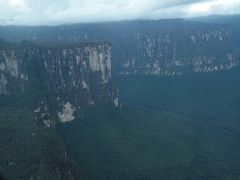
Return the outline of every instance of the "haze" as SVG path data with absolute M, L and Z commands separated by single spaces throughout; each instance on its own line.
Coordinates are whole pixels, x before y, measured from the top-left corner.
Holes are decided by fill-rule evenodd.
M 48 25 L 65 24 L 83 22 L 91 22 L 114 21 L 124 20 L 143 19 L 179 18 L 184 18 L 201 16 L 212 15 L 225 15 L 240 14 L 240 0 L 212 0 L 208 1 L 204 0 L 172 0 L 168 1 L 150 0 L 38 0 L 40 1 L 32 0 L 0 0 L 0 25 L 7 25 L 11 24 L 22 25 Z

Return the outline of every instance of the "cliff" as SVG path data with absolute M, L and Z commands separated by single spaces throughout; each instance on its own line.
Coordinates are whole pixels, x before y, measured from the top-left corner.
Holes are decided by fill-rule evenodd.
M 73 159 L 69 158 L 64 144 L 55 127 L 63 123 L 67 123 L 79 119 L 86 107 L 101 104 L 108 104 L 118 106 L 118 101 L 117 92 L 113 89 L 111 81 L 111 48 L 109 44 L 102 42 L 80 43 L 60 43 L 56 44 L 50 43 L 39 43 L 41 44 L 27 42 L 17 43 L 10 43 L 0 40 L 0 133 L 1 137 L 0 144 L 2 143 L 0 159 L 0 172 L 9 179 L 69 179 L 81 179 L 81 174 L 78 165 Z
M 145 151 L 152 133 L 153 142 L 151 151 L 162 147 L 155 147 L 156 133 L 164 145 L 169 137 L 163 138 L 162 133 L 159 134 L 159 128 L 168 131 L 169 125 L 164 128 L 164 122 L 169 123 L 168 119 L 175 119 L 178 127 L 180 121 L 192 124 L 197 118 L 191 116 L 198 114 L 206 119 L 200 135 L 204 132 L 206 122 L 212 118 L 212 113 L 217 113 L 216 123 L 220 120 L 225 123 L 226 117 L 235 123 L 238 111 L 235 101 L 239 87 L 227 82 L 237 82 L 237 74 L 233 73 L 230 78 L 225 72 L 218 77 L 218 73 L 203 75 L 198 73 L 229 70 L 238 66 L 240 57 L 239 32 L 228 25 L 210 24 L 195 22 L 188 22 L 181 20 L 167 20 L 163 21 L 135 21 L 111 23 L 66 25 L 53 27 L 0 27 L 0 37 L 15 42 L 9 43 L 0 40 L 0 145 L 0 171 L 10 175 L 9 179 L 81 179 L 81 174 L 78 169 L 87 177 L 113 177 L 118 176 L 122 178 L 125 172 L 130 172 L 129 177 L 144 178 L 143 174 L 149 174 L 149 168 L 145 171 L 139 158 L 135 161 L 134 157 L 139 157 L 139 149 Z M 121 97 L 125 99 L 126 107 L 121 110 L 100 104 L 109 103 L 119 106 L 118 93 L 112 86 L 113 77 L 117 77 L 115 83 L 119 86 Z M 178 76 L 183 74 L 187 76 L 162 79 L 148 76 Z M 134 161 L 139 163 L 141 173 L 136 172 L 136 167 L 128 166 Z M 196 131 L 190 128 L 189 132 L 194 132 L 191 143 L 196 141 Z M 189 151 L 195 153 L 195 143 L 192 150 L 187 150 L 186 157 L 189 157 Z M 146 135 L 147 138 L 141 138 L 143 142 L 135 140 Z M 149 167 L 157 165 L 150 160 Z M 223 117 L 225 106 L 228 112 Z M 14 41 L 31 40 L 22 43 Z M 167 154 L 159 155 L 160 160 Z M 153 153 L 152 159 L 156 159 L 156 154 Z M 182 145 L 179 150 L 182 157 Z M 172 127 L 174 132 L 179 128 Z M 199 129 L 198 122 L 195 129 Z M 87 43 L 78 43 L 80 40 Z M 135 74 L 137 77 L 128 77 Z M 119 156 L 120 151 L 124 156 Z M 187 124 L 187 128 L 192 127 Z
M 229 24 L 206 23 L 182 20 L 183 19 L 175 19 L 171 20 L 147 21 L 127 21 L 111 23 L 79 24 L 50 27 L 0 27 L 0 37 L 8 39 L 12 41 L 20 41 L 24 39 L 35 41 L 67 41 L 69 42 L 102 40 L 110 42 L 112 49 L 112 75 L 146 75 L 169 76 L 190 73 L 219 71 L 230 69 L 236 67 L 239 63 L 239 53 L 240 49 L 239 40 L 239 29 Z
M 150 75 L 165 76 L 180 75 L 190 73 L 209 72 L 227 70 L 238 66 L 240 58 L 240 48 L 237 48 L 234 43 L 234 36 L 230 28 L 224 27 L 215 27 L 213 28 L 201 28 L 197 30 L 193 29 L 183 29 L 163 31 L 151 33 L 139 33 L 135 35 L 132 41 L 134 44 L 134 48 L 131 53 L 129 49 L 124 49 L 126 56 L 120 63 L 121 68 L 118 69 L 118 73 L 124 75 L 134 74 L 141 75 Z
M 110 46 L 105 43 L 93 43 L 56 45 L 52 44 L 36 44 L 25 42 L 18 44 L 11 44 L 2 42 L 0 46 L 0 95 L 11 96 L 24 95 L 30 99 L 31 103 L 27 102 L 23 104 L 34 111 L 37 122 L 42 123 L 47 127 L 54 127 L 57 121 L 64 123 L 74 120 L 77 113 L 80 108 L 101 102 L 110 101 L 114 102 L 116 95 L 111 86 L 111 59 Z

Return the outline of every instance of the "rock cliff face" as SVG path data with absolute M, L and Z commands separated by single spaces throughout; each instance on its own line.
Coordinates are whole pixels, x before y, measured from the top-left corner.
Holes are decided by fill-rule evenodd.
M 0 36 L 10 40 L 17 41 L 24 39 L 34 41 L 53 41 L 63 45 L 36 44 L 24 42 L 20 44 L 8 44 L 1 41 L 0 50 L 0 94 L 5 95 L 10 95 L 18 93 L 28 93 L 35 98 L 31 105 L 34 110 L 37 122 L 42 123 L 47 127 L 54 127 L 56 122 L 68 122 L 74 120 L 76 115 L 81 107 L 92 105 L 96 103 L 111 99 L 115 106 L 120 106 L 119 101 L 115 92 L 111 86 L 111 76 L 143 75 L 166 76 L 180 75 L 190 73 L 209 72 L 227 70 L 235 67 L 239 65 L 240 51 L 237 32 L 230 26 L 226 25 L 208 24 L 196 22 L 188 22 L 181 20 L 174 20 L 170 21 L 141 21 L 81 25 L 75 25 L 51 27 L 16 27 L 13 31 L 12 27 L 0 27 Z M 87 41 L 93 41 L 95 40 L 102 40 L 109 41 L 112 47 L 105 43 L 98 43 L 72 44 L 68 42 Z M 14 31 L 17 37 L 10 33 Z
M 166 76 L 180 75 L 190 73 L 209 72 L 227 70 L 235 67 L 239 65 L 240 51 L 239 38 L 237 30 L 228 25 L 210 24 L 180 20 L 168 20 L 164 21 L 136 21 L 113 23 L 91 24 L 80 24 L 64 26 L 48 27 L 0 27 L 0 37 L 15 41 L 25 40 L 38 41 L 54 41 L 64 45 L 39 45 L 27 43 L 22 43 L 17 45 L 2 43 L 0 51 L 0 94 L 7 95 L 20 92 L 34 94 L 34 111 L 39 122 L 44 122 L 45 127 L 50 127 L 55 125 L 56 119 L 61 122 L 68 122 L 74 120 L 76 114 L 81 107 L 90 105 L 111 98 L 114 105 L 119 106 L 119 101 L 115 93 L 111 87 L 111 76 L 143 75 Z M 95 41 L 97 40 L 106 41 L 110 42 L 112 49 L 107 43 L 66 44 L 67 42 L 90 41 Z M 32 89 L 32 87 L 37 87 L 37 91 Z
M 112 70 L 114 75 L 127 75 L 131 74 L 138 75 L 150 75 L 165 76 L 176 75 L 188 73 L 205 72 L 209 72 L 229 69 L 238 65 L 239 61 L 239 30 L 227 24 L 212 24 L 197 22 L 186 21 L 179 19 L 174 20 L 152 21 L 135 21 L 112 23 L 88 24 L 80 24 L 64 26 L 50 27 L 20 27 L 16 28 L 8 27 L 4 27 L 0 28 L 0 37 L 10 39 L 8 40 L 17 41 L 25 39 L 33 41 L 68 41 L 72 42 L 77 41 L 85 41 L 104 40 L 110 42 L 112 47 Z M 102 71 L 105 67 L 96 66 L 95 60 L 96 54 L 90 50 L 91 61 L 90 65 L 93 70 L 98 70 Z M 106 74 L 102 73 L 104 81 L 107 81 Z M 101 60 L 102 55 L 99 56 Z
M 121 68 L 119 74 L 126 75 L 132 74 L 143 75 L 151 75 L 166 76 L 179 75 L 188 73 L 209 72 L 231 69 L 235 67 L 239 64 L 240 50 L 234 46 L 233 35 L 230 29 L 221 27 L 212 29 L 189 30 L 185 29 L 177 30 L 165 31 L 154 33 L 136 34 L 134 38 L 135 40 L 135 48 L 134 53 L 130 53 L 126 48 L 125 54 L 129 54 L 120 63 Z
M 115 94 L 111 87 L 111 59 L 110 46 L 105 43 L 90 43 L 80 44 L 58 45 L 48 45 L 44 44 L 38 45 L 26 42 L 19 44 L 11 44 L 2 42 L 0 46 L 0 95 L 11 96 L 17 94 L 26 94 L 34 99 L 33 106 L 28 108 L 33 108 L 37 122 L 42 123 L 47 127 L 53 127 L 57 121 L 64 123 L 75 119 L 75 115 L 80 108 L 104 101 L 112 101 L 113 105 L 114 103 Z
M 88 162 L 87 151 L 94 148 L 100 150 L 100 155 L 106 154 L 101 142 L 107 143 L 107 151 L 110 147 L 105 135 L 113 136 L 109 128 L 118 126 L 115 121 L 113 127 L 109 120 L 114 114 L 105 119 L 105 113 L 99 117 L 100 121 L 94 118 L 98 115 L 97 108 L 89 111 L 94 116 L 87 116 L 85 122 L 80 121 L 83 115 L 81 109 L 96 104 L 108 102 L 117 107 L 121 107 L 117 91 L 112 86 L 112 77 L 124 76 L 124 87 L 126 87 L 126 80 L 130 75 L 145 76 L 173 76 L 191 73 L 208 72 L 226 70 L 239 66 L 240 56 L 240 30 L 233 30 L 231 26 L 226 25 L 208 24 L 196 22 L 188 22 L 181 20 L 167 20 L 165 21 L 136 21 L 112 23 L 88 24 L 81 24 L 51 27 L 0 27 L 0 38 L 16 42 L 11 44 L 0 40 L 0 144 L 4 144 L 0 149 L 0 170 L 11 176 L 10 179 L 80 179 L 79 167 L 67 152 L 61 138 L 54 127 L 59 123 L 69 123 L 67 124 L 59 124 L 60 130 L 62 126 L 62 135 L 70 137 L 70 148 L 74 144 L 90 144 L 89 148 L 76 148 L 78 152 L 83 153 Z M 127 120 L 128 117 L 121 113 L 119 120 Z M 141 88 L 145 85 L 141 80 L 135 84 Z M 119 129 L 121 142 L 123 123 Z M 168 84 L 162 92 L 169 91 Z M 23 40 L 29 40 L 32 42 L 17 42 Z M 135 86 L 129 94 L 135 93 Z M 91 42 L 93 43 L 77 43 L 81 41 Z M 57 44 L 50 44 L 45 42 L 54 42 Z M 67 130 L 73 132 L 71 136 Z M 161 101 L 167 100 L 160 97 Z M 158 93 L 157 88 L 154 97 Z M 70 128 L 76 124 L 76 128 Z M 130 118 L 135 116 L 136 111 Z M 173 102 L 175 108 L 175 98 Z M 102 166 L 102 161 L 98 164 Z M 99 129 L 98 133 L 94 132 Z

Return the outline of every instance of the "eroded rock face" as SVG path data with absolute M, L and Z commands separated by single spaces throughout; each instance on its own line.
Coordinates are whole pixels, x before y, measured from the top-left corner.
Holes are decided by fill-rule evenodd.
M 60 111 L 58 114 L 58 116 L 60 120 L 60 122 L 65 123 L 72 121 L 75 119 L 74 114 L 75 108 L 73 107 L 72 106 L 68 101 L 67 103 L 63 105 L 63 109 L 61 113 Z
M 37 122 L 48 128 L 54 127 L 58 121 L 65 123 L 74 120 L 75 118 L 74 114 L 82 107 L 87 106 L 106 101 L 111 101 L 114 105 L 114 93 L 111 87 L 111 58 L 110 47 L 107 43 L 97 43 L 71 44 L 65 45 L 49 45 L 45 44 L 37 45 L 28 43 L 16 44 L 13 45 L 8 43 L 0 46 L 0 95 L 10 95 L 25 93 L 39 100 L 32 108 Z
M 12 49 L 7 49 L 9 48 L 3 49 L 5 48 L 0 48 L 0 94 L 6 95 L 10 93 L 9 88 L 13 90 L 25 91 L 24 90 L 24 85 L 23 87 L 24 81 L 27 81 L 27 77 L 22 71 L 21 73 L 22 67 L 19 63 L 21 64 L 22 60 L 22 58 L 17 60 L 17 58 L 15 52 L 15 47 L 12 47 Z M 9 87 L 9 84 L 12 84 L 13 82 L 17 84 L 16 85 L 14 88 Z
M 103 45 L 99 49 L 93 48 L 89 48 L 88 46 L 87 50 L 89 51 L 90 69 L 94 72 L 95 71 L 99 71 L 101 72 L 101 76 L 103 83 L 107 83 L 108 82 L 110 77 L 111 77 L 111 56 L 110 49 L 107 49 L 107 53 L 104 52 L 106 51 Z
M 2 73 L 0 76 L 0 94 L 2 94 L 4 95 L 8 94 L 6 86 L 7 84 L 7 80 Z
M 1 62 L 0 65 L 0 71 L 4 72 L 6 69 L 5 63 L 3 62 Z
M 12 41 L 27 39 L 33 41 L 43 40 L 46 41 L 63 41 L 70 42 L 103 40 L 108 42 L 112 45 L 111 53 L 105 53 L 107 50 L 103 47 L 86 47 L 89 54 L 90 66 L 91 72 L 101 72 L 101 77 L 103 82 L 107 82 L 111 74 L 110 71 L 111 67 L 109 59 L 112 59 L 112 70 L 114 75 L 144 75 L 167 76 L 179 75 L 189 73 L 210 72 L 230 69 L 236 67 L 239 63 L 240 42 L 239 34 L 239 30 L 230 25 L 203 23 L 176 19 L 174 20 L 152 21 L 136 21 L 112 23 L 105 23 L 86 25 L 87 24 L 46 28 L 33 28 L 29 27 L 19 28 L 14 28 L 8 27 L 4 28 L 0 28 L 0 37 L 11 39 Z M 67 57 L 70 52 L 66 48 L 61 51 L 62 56 Z M 76 56 L 78 64 L 83 60 L 81 56 Z M 17 31 L 20 36 L 14 37 L 11 35 Z M 0 69 L 4 68 L 2 65 Z
M 211 72 L 216 71 L 227 70 L 238 66 L 239 62 L 240 49 L 235 46 L 233 39 L 234 37 L 230 28 L 222 27 L 206 28 L 200 29 L 174 29 L 167 31 L 162 31 L 154 33 L 147 33 L 139 34 L 134 38 L 136 49 L 136 53 L 133 54 L 126 58 L 121 62 L 121 66 L 119 74 L 126 75 L 136 74 L 141 75 L 146 75 L 169 76 L 180 75 L 188 73 Z M 126 50 L 125 54 L 130 54 L 127 49 Z
M 8 55 L 6 54 L 4 50 L 3 49 L 2 54 L 5 60 L 5 64 L 6 70 L 9 74 L 10 72 L 10 75 L 16 78 L 18 78 L 19 73 L 18 68 L 19 70 L 18 63 L 18 62 L 14 53 L 14 51 L 10 51 Z

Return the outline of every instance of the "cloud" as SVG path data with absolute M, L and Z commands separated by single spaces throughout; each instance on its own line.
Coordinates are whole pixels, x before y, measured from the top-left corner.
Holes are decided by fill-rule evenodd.
M 230 1 L 222 0 L 215 0 L 215 1 L 199 3 L 193 4 L 188 7 L 187 12 L 187 16 L 197 16 L 214 14 L 236 14 L 240 13 L 240 1 L 238 0 L 228 0 Z
M 0 0 L 0 5 L 1 9 L 0 14 L 0 24 L 20 24 L 37 25 L 48 24 L 52 25 L 65 23 L 86 22 L 107 21 L 111 21 L 135 19 L 157 19 L 162 18 L 185 17 L 189 17 L 216 14 L 235 14 L 240 13 L 240 0 L 167 0 L 163 1 L 155 0 L 37 0 Z

